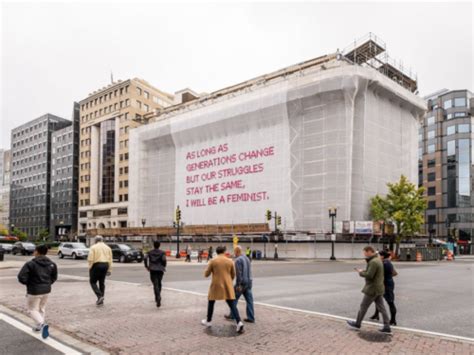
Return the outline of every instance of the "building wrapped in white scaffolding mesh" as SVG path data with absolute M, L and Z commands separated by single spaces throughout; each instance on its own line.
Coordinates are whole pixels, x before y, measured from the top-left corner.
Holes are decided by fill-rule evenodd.
M 395 66 L 388 76 L 383 62 L 379 67 L 366 64 L 377 56 L 377 47 L 367 48 L 367 43 L 377 44 L 371 39 L 362 46 L 357 47 L 360 53 L 347 52 L 324 56 L 277 71 L 213 93 L 194 98 L 189 101 L 164 109 L 153 117 L 154 121 L 130 132 L 129 227 L 138 227 L 145 218 L 147 226 L 170 226 L 177 206 L 181 208 L 183 221 L 189 225 L 265 223 L 266 210 L 276 211 L 282 218 L 281 230 L 288 232 L 327 232 L 330 228 L 328 207 L 337 206 L 337 220 L 367 220 L 369 216 L 369 198 L 386 190 L 386 183 L 396 181 L 403 173 L 413 182 L 417 182 L 418 142 L 418 120 L 425 111 L 425 102 L 413 93 L 417 82 L 399 71 L 400 77 L 394 77 Z

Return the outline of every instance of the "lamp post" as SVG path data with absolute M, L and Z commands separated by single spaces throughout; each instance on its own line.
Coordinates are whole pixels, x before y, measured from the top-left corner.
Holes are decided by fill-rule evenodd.
M 336 260 L 336 258 L 334 254 L 335 242 L 335 233 L 334 235 L 335 229 L 335 219 L 337 215 L 337 208 L 335 207 L 330 207 L 329 210 L 329 216 L 331 219 L 331 244 L 332 242 L 331 249 L 331 255 L 330 260 Z
M 14 224 L 11 224 L 10 235 L 13 235 L 13 233 L 15 226 Z

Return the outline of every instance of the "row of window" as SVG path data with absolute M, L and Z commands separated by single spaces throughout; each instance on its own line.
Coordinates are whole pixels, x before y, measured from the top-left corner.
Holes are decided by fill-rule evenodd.
M 128 201 L 128 194 L 124 194 L 122 195 L 123 194 L 119 195 L 119 201 L 121 202 Z
M 58 175 L 71 174 L 72 172 L 72 167 L 70 166 L 66 167 L 65 167 L 57 169 L 52 171 L 52 176 Z
M 112 97 L 115 97 L 123 95 L 129 91 L 129 85 L 127 85 L 127 86 L 120 88 L 105 94 L 86 103 L 82 105 L 81 109 L 84 110 L 94 106 L 102 104 L 102 103 L 112 99 Z
M 42 127 L 46 127 L 48 123 L 48 121 L 46 120 L 36 124 L 33 126 L 27 127 L 20 131 L 13 134 L 13 138 L 16 138 L 24 135 L 28 133 L 32 132 L 37 129 Z
M 87 151 L 81 151 L 80 156 L 82 158 L 86 158 L 91 156 L 91 154 L 89 150 Z
M 128 180 L 122 180 L 124 181 L 119 181 L 119 188 L 124 188 L 128 187 Z
M 128 146 L 129 141 L 128 139 L 126 140 L 120 141 L 120 149 L 127 148 Z
M 46 190 L 46 184 L 38 184 L 26 187 L 22 186 L 14 185 L 11 186 L 11 192 L 15 198 L 15 195 L 23 195 L 24 192 L 28 193 L 29 192 L 41 191 L 43 194 Z
M 42 152 L 42 153 L 37 154 L 26 157 L 19 160 L 13 160 L 12 162 L 12 166 L 16 166 L 24 164 L 32 161 L 36 161 L 42 158 L 45 158 L 46 156 L 46 152 Z
M 72 143 L 66 145 L 64 145 L 60 147 L 57 147 L 56 149 L 56 153 L 66 152 L 68 150 L 72 150 Z
M 455 118 L 459 118 L 466 117 L 469 115 L 465 112 L 453 112 L 455 113 L 451 113 L 447 114 L 446 118 L 449 120 Z M 436 121 L 436 117 L 433 115 L 434 116 L 430 116 L 426 117 L 425 121 L 427 126 L 434 125 Z
M 15 152 L 13 152 L 12 156 L 15 157 L 17 157 L 28 153 L 29 152 L 35 151 L 42 148 L 40 147 L 42 147 L 46 148 L 47 144 L 47 142 L 40 142 L 40 143 L 33 145 L 19 151 Z
M 118 110 L 129 106 L 130 105 L 130 101 L 131 100 L 127 99 L 126 100 L 118 102 L 112 105 L 106 106 L 105 107 L 90 113 L 82 116 L 81 118 L 81 122 L 86 122 L 94 118 L 97 118 L 102 116 L 103 115 L 114 112 Z
M 129 159 L 129 153 L 123 153 L 125 154 L 120 154 L 120 161 L 124 161 Z
M 64 156 L 59 158 L 53 159 L 52 160 L 52 165 L 65 163 L 68 162 L 72 162 L 73 158 L 72 154 L 67 156 Z
M 47 137 L 47 132 L 40 132 L 36 134 L 21 140 L 12 143 L 12 147 L 15 148 L 20 146 L 31 142 L 44 137 Z
M 80 193 L 82 194 L 91 192 L 90 191 L 90 187 L 82 187 L 84 188 L 80 188 Z
M 80 200 L 80 206 L 86 206 L 90 205 L 90 200 L 88 199 L 83 199 L 85 200 Z
M 53 143 L 64 141 L 66 141 L 72 139 L 72 132 L 68 132 L 70 133 L 65 133 L 62 135 L 53 135 L 52 140 Z
M 42 174 L 38 174 L 23 178 L 16 179 L 12 179 L 12 183 L 15 184 L 21 184 L 34 181 L 46 179 L 46 173 L 40 173 Z
M 14 176 L 16 175 L 20 175 L 24 173 L 42 169 L 46 169 L 46 163 L 44 162 L 42 163 L 41 163 L 33 165 L 27 167 L 12 171 L 12 175 Z

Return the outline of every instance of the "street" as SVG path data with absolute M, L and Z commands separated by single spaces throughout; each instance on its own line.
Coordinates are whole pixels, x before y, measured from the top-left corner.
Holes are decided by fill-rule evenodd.
M 396 285 L 395 289 L 398 326 L 474 338 L 474 307 L 472 307 L 473 291 L 473 259 L 460 259 L 454 262 L 394 263 L 400 275 L 395 278 Z M 253 262 L 254 291 L 255 302 L 351 318 L 355 317 L 362 296 L 361 289 L 364 281 L 353 271 L 353 267 L 364 267 L 364 261 L 298 261 L 263 261 Z M 163 282 L 165 288 L 196 292 L 200 294 L 206 294 L 210 282 L 202 276 L 207 263 L 198 264 L 195 260 L 190 264 L 179 261 L 170 261 Z M 110 279 L 141 285 L 150 285 L 149 277 L 142 264 L 123 264 L 115 263 Z M 50 256 L 58 265 L 61 275 L 88 277 L 86 260 L 59 259 L 55 256 Z M 1 270 L 0 276 L 12 276 L 17 274 L 16 269 Z M 27 257 L 6 255 L 6 260 L 25 261 Z

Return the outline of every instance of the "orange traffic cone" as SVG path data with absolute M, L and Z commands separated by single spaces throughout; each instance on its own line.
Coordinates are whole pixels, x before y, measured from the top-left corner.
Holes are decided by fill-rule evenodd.
M 422 256 L 421 252 L 417 252 L 416 255 L 416 260 L 417 262 L 421 262 L 422 260 Z
M 453 254 L 449 249 L 447 252 L 447 261 L 452 261 L 453 259 Z

